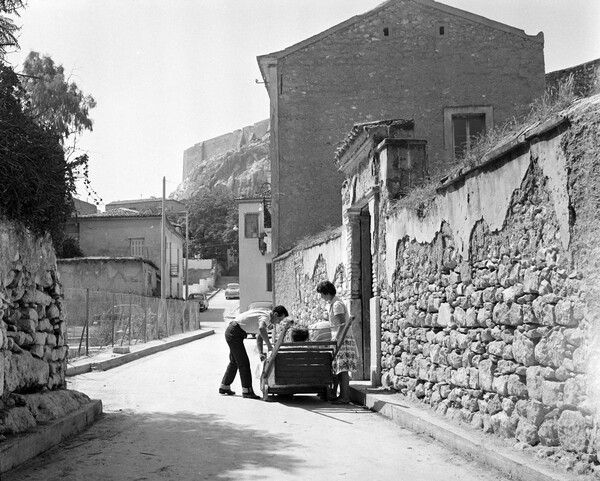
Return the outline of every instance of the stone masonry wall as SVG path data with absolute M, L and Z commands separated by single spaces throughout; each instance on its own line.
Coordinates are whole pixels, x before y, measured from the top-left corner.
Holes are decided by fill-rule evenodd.
M 341 236 L 335 236 L 332 240 L 315 239 L 305 248 L 293 250 L 273 260 L 274 272 L 274 285 L 277 286 L 275 296 L 275 302 L 285 306 L 293 320 L 299 325 L 305 326 L 323 319 L 326 307 L 320 296 L 315 290 L 318 283 L 324 280 L 330 280 L 336 286 L 337 294 L 343 299 L 347 298 L 348 290 L 345 265 L 343 261 L 343 244 Z
M 569 128 L 532 140 L 527 152 L 518 160 L 528 159 L 528 169 L 505 207 L 499 187 L 489 183 L 479 199 L 470 198 L 472 203 L 482 202 L 497 207 L 495 221 L 502 215 L 504 221 L 492 228 L 483 215 L 464 236 L 464 225 L 445 221 L 440 224 L 435 216 L 423 219 L 423 224 L 429 223 L 436 233 L 430 242 L 408 234 L 387 249 L 388 256 L 395 246 L 395 267 L 381 283 L 382 385 L 422 402 L 441 413 L 503 438 L 515 439 L 525 448 L 537 445 L 538 453 L 560 459 L 564 466 L 583 473 L 598 462 L 599 399 L 598 282 L 599 274 L 597 188 L 600 139 L 599 130 L 600 97 L 583 101 L 568 114 Z M 492 169 L 480 172 L 481 181 L 501 175 Z M 467 184 L 456 189 L 467 199 L 474 194 Z
M 36 238 L 20 227 L 7 222 L 0 222 L 0 384 L 2 391 L 0 398 L 0 435 L 23 431 L 36 425 L 36 421 L 48 419 L 48 414 L 44 404 L 37 400 L 34 407 L 27 405 L 26 396 L 66 387 L 65 378 L 67 363 L 67 350 L 64 323 L 61 313 L 60 289 L 56 272 L 56 259 L 50 238 Z M 60 397 L 61 403 L 72 396 Z

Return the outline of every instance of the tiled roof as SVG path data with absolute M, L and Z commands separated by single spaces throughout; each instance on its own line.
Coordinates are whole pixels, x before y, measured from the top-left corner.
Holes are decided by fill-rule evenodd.
M 122 208 L 117 208 L 94 214 L 82 215 L 78 216 L 81 218 L 101 218 L 128 217 L 156 217 L 162 215 L 151 210 L 147 210 L 140 212 L 132 209 Z

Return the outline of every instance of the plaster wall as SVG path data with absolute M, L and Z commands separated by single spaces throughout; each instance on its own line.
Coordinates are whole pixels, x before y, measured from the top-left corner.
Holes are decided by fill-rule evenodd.
M 134 294 L 150 297 L 158 295 L 157 288 L 157 268 L 141 259 L 119 259 L 103 258 L 99 259 L 89 258 L 78 258 L 76 259 L 59 259 L 57 264 L 61 285 L 65 288 L 87 289 L 115 293 Z

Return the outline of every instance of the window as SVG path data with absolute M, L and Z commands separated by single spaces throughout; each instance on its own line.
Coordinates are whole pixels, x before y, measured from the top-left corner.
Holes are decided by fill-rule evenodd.
M 144 238 L 131 238 L 130 241 L 130 255 L 136 257 L 143 257 L 144 245 Z
M 485 133 L 485 114 L 459 114 L 452 116 L 454 155 L 455 159 L 463 158 L 471 149 L 473 144 Z
M 385 37 L 389 36 L 389 29 L 388 27 L 384 27 L 383 29 L 383 33 Z
M 272 292 L 272 264 L 267 262 L 266 267 L 266 288 L 267 292 Z
M 245 238 L 258 238 L 259 234 L 259 213 L 247 213 L 244 217 L 244 221 L 245 225 L 244 228 Z
M 444 147 L 446 151 L 447 160 L 452 161 L 463 158 L 471 149 L 476 139 L 480 136 L 491 130 L 493 126 L 493 108 L 490 106 L 470 106 L 468 107 L 450 107 L 444 108 Z

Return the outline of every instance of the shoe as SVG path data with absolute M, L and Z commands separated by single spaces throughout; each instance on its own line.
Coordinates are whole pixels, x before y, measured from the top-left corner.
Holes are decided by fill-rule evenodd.
M 235 395 L 235 392 L 230 389 L 227 389 L 219 388 L 219 394 L 226 395 Z
M 261 397 L 257 395 L 252 391 L 247 393 L 242 393 L 242 397 L 248 399 L 261 399 Z

